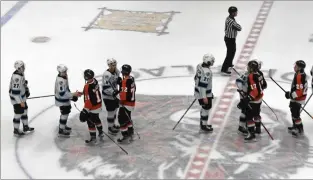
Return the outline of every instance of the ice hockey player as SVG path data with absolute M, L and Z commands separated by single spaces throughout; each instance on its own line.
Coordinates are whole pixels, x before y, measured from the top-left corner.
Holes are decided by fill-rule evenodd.
M 285 98 L 290 99 L 290 103 L 289 105 L 291 113 L 293 125 L 292 127 L 288 127 L 289 132 L 291 132 L 294 137 L 298 137 L 299 135 L 303 135 L 304 131 L 303 130 L 303 126 L 302 121 L 300 116 L 301 106 L 303 104 L 304 104 L 306 99 L 308 87 L 307 76 L 304 70 L 306 66 L 306 63 L 302 60 L 297 60 L 294 66 L 295 75 L 291 85 L 291 90 L 285 93 Z
M 211 108 L 212 108 L 212 101 L 213 97 L 212 88 L 212 78 L 213 78 L 211 69 L 209 68 L 214 65 L 215 60 L 214 56 L 212 54 L 208 53 L 203 56 L 203 62 L 197 65 L 197 70 L 196 74 L 194 78 L 195 84 L 194 97 L 199 100 L 198 101 L 202 108 L 201 107 L 200 114 L 200 131 L 207 132 L 212 132 L 213 130 L 212 126 L 208 124 L 208 120 Z
M 259 81 L 261 84 L 261 88 L 263 92 L 263 96 L 264 95 L 264 91 L 267 87 L 267 83 L 264 76 L 263 72 L 261 71 L 262 65 L 263 64 L 262 61 L 257 60 L 259 59 L 255 59 L 253 60 L 257 61 L 258 65 L 258 69 L 257 73 L 259 74 Z M 254 117 L 255 127 L 255 133 L 257 134 L 261 134 L 261 122 L 262 118 L 260 114 L 261 112 L 261 108 L 262 102 L 261 100 L 257 115 Z
M 60 110 L 61 116 L 60 114 L 59 125 L 59 129 L 58 134 L 61 136 L 69 136 L 71 131 L 71 128 L 67 126 L 67 120 L 69 115 L 71 111 L 71 100 L 75 102 L 76 102 L 81 95 L 77 92 L 73 93 L 72 94 L 69 88 L 69 85 L 67 72 L 68 68 L 65 65 L 61 64 L 57 66 L 57 68 L 58 74 L 56 78 L 55 85 L 55 104 Z
M 84 71 L 84 78 L 86 81 L 86 83 L 83 90 L 84 100 L 84 107 L 80 114 L 80 121 L 83 122 L 87 122 L 88 127 L 89 131 L 91 137 L 90 140 L 85 140 L 86 143 L 95 143 L 97 142 L 96 137 L 96 127 L 99 133 L 98 137 L 99 136 L 101 139 L 104 135 L 101 119 L 100 121 L 99 114 L 102 109 L 102 102 L 99 85 L 97 80 L 94 77 L 94 73 L 92 70 L 88 69 Z
M 112 58 L 107 60 L 107 64 L 109 68 L 103 73 L 102 82 L 102 96 L 107 112 L 108 132 L 113 135 L 116 135 L 119 131 L 119 127 L 113 122 L 115 122 L 117 109 L 119 108 L 119 101 L 116 97 L 119 93 L 117 85 L 118 85 L 118 80 L 120 80 L 120 72 L 116 67 L 118 62 L 114 59 Z
M 130 141 L 128 140 L 133 140 L 134 129 L 133 126 L 133 122 L 131 118 L 131 112 L 134 110 L 135 106 L 136 97 L 135 96 L 136 88 L 135 79 L 130 74 L 132 70 L 131 66 L 127 64 L 124 64 L 121 69 L 122 77 L 122 79 L 119 84 L 120 90 L 119 96 L 120 96 L 120 106 L 118 114 L 118 119 L 120 126 L 122 137 L 117 140 L 120 143 L 127 143 Z
M 247 124 L 248 134 L 245 138 L 245 142 L 255 141 L 255 124 L 254 120 L 256 116 L 258 116 L 261 106 L 262 99 L 263 97 L 263 93 L 260 80 L 260 76 L 258 72 L 259 71 L 259 67 L 258 62 L 252 60 L 248 62 L 247 70 L 248 72 L 247 85 L 248 89 L 247 90 L 247 94 L 248 95 L 243 98 L 243 107 L 247 107 L 246 116 L 246 120 Z
M 247 72 L 246 72 L 240 76 L 240 77 L 236 79 L 236 84 L 238 89 L 237 90 L 239 93 L 240 101 L 237 106 L 241 111 L 240 117 L 239 118 L 239 122 L 238 133 L 246 136 L 248 133 L 247 129 L 246 128 L 246 120 L 247 104 L 244 105 L 243 99 L 247 94 L 248 86 L 248 77 L 249 73 Z
M 14 117 L 13 121 L 14 129 L 13 133 L 17 136 L 21 136 L 25 134 L 26 132 L 30 132 L 34 131 L 34 127 L 29 127 L 28 122 L 28 116 L 27 112 L 28 108 L 26 101 L 26 100 L 30 95 L 29 89 L 27 85 L 28 85 L 28 81 L 25 78 L 24 74 L 25 70 L 25 66 L 24 62 L 19 60 L 14 63 L 14 66 L 15 70 L 12 75 L 10 83 L 9 92 L 10 99 L 14 109 Z M 19 130 L 20 124 L 20 120 L 22 120 L 23 127 L 23 131 Z

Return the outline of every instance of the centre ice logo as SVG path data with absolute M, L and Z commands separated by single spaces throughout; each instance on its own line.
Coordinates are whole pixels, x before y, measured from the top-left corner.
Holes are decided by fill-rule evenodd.
M 193 100 L 193 96 L 159 95 L 151 95 L 137 94 L 138 104 L 133 115 L 136 131 L 140 132 L 141 140 L 137 139 L 134 143 L 123 147 L 129 152 L 128 156 L 105 137 L 103 142 L 96 146 L 86 146 L 84 140 L 88 135 L 85 125 L 78 120 L 79 115 L 74 112 L 69 120 L 73 129 L 73 137 L 66 139 L 55 138 L 54 143 L 61 153 L 57 162 L 61 167 L 60 171 L 74 172 L 78 171 L 82 173 L 83 178 L 110 179 L 135 179 L 139 178 L 172 179 L 184 178 L 184 172 L 190 159 L 194 154 L 196 146 L 201 140 L 210 145 L 216 140 L 216 134 L 199 134 L 199 114 L 200 106 L 196 103 L 176 129 L 172 131 L 174 125 Z M 262 112 L 263 122 L 275 138 L 274 143 L 268 138 L 266 132 L 263 132 L 262 141 L 252 144 L 246 144 L 242 142 L 242 137 L 237 136 L 238 120 L 241 112 L 235 107 L 238 102 L 234 102 L 227 124 L 215 149 L 208 168 L 215 169 L 210 176 L 214 179 L 240 178 L 239 179 L 250 177 L 251 179 L 262 178 L 287 178 L 296 173 L 298 168 L 306 166 L 313 167 L 313 163 L 307 160 L 313 154 L 313 150 L 307 138 L 295 143 L 286 133 L 286 128 L 288 124 L 286 113 L 278 109 L 273 109 L 282 120 L 277 122 L 271 110 L 262 105 Z M 191 82 L 195 72 L 193 65 L 177 65 L 168 67 L 163 66 L 152 69 L 140 68 L 133 71 L 137 84 L 141 81 L 148 81 L 154 84 L 153 80 L 173 78 L 174 82 L 176 77 L 190 77 Z M 276 72 L 276 76 L 279 76 L 281 80 L 289 82 L 289 72 L 281 74 Z M 105 129 L 107 128 L 105 109 L 100 115 Z M 30 162 L 24 161 L 19 164 L 25 169 L 32 166 Z M 212 70 L 215 77 L 226 79 L 218 76 L 219 67 Z M 95 77 L 101 82 L 102 74 Z M 31 174 L 32 177 L 36 178 L 36 174 Z M 217 101 L 221 97 L 214 97 Z
M 131 11 L 123 10 L 109 9 L 104 7 L 99 9 L 101 10 L 99 13 L 90 24 L 86 27 L 84 27 L 86 31 L 90 29 L 102 29 L 113 30 L 130 31 L 134 31 L 148 33 L 155 33 L 159 35 L 168 34 L 168 32 L 165 32 L 175 13 L 180 13 L 175 11 L 168 12 L 164 12 L 142 11 Z

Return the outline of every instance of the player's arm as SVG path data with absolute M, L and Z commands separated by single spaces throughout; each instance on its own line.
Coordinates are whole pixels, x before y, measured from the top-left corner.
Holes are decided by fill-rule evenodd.
M 266 89 L 267 87 L 267 83 L 264 76 L 263 72 L 260 71 L 260 75 L 262 79 L 262 89 Z
M 99 86 L 96 82 L 96 84 L 94 83 L 92 84 L 90 84 L 89 87 L 88 92 L 91 104 L 94 105 L 96 105 L 100 103 L 101 101 L 101 99 L 99 91 Z
M 202 99 L 207 97 L 207 87 L 208 87 L 211 74 L 206 75 L 203 71 L 201 71 L 200 78 L 197 85 L 199 89 L 199 94 Z

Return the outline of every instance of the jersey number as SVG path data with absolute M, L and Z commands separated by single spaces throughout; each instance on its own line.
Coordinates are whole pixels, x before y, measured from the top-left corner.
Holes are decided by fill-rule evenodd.
M 19 88 L 19 84 L 13 84 L 14 89 L 15 88 Z
M 296 89 L 299 90 L 303 89 L 303 95 L 306 95 L 307 93 L 308 88 L 306 85 L 304 88 L 303 84 L 296 84 Z
M 132 97 L 131 100 L 133 101 L 135 98 L 135 88 L 133 88 L 135 87 L 131 88 Z M 127 87 L 121 87 L 122 91 L 123 92 L 127 93 Z

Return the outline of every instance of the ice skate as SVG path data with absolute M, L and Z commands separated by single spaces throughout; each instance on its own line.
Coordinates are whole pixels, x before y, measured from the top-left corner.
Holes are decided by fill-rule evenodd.
M 14 135 L 18 137 L 25 135 L 26 134 L 22 131 L 18 129 L 14 129 Z
M 97 141 L 96 137 L 92 137 L 88 140 L 85 140 L 85 143 L 88 144 L 93 145 L 91 144 L 96 144 L 97 142 Z
M 58 136 L 61 137 L 70 137 L 70 132 L 69 132 L 64 129 L 59 128 Z
M 241 126 L 239 126 L 238 129 L 238 134 L 245 136 L 249 135 L 248 134 L 248 131 L 246 130 L 247 129 Z
M 213 129 L 211 125 L 201 125 L 200 128 L 200 134 L 201 132 L 204 133 L 209 133 L 213 132 Z

